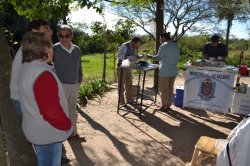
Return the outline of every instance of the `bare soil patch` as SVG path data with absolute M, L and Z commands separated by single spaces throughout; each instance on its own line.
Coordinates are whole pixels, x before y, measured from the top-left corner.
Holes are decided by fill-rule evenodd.
M 160 104 L 160 99 L 158 95 L 156 105 L 151 105 L 142 115 L 141 119 L 138 118 L 138 111 L 134 111 L 134 106 L 127 104 L 126 111 L 121 110 L 117 114 L 117 103 L 118 99 L 117 90 L 117 85 L 113 84 L 113 89 L 102 97 L 91 101 L 86 107 L 81 108 L 78 114 L 78 131 L 81 136 L 85 136 L 86 142 L 76 139 L 65 142 L 66 154 L 71 161 L 69 165 L 74 165 L 87 166 L 91 165 L 104 166 L 116 165 L 123 166 L 152 166 L 185 165 L 191 161 L 192 156 L 195 145 L 200 136 L 207 136 L 217 138 L 226 138 L 228 133 L 235 127 L 242 118 L 242 116 L 230 113 L 225 115 L 221 114 L 188 108 L 180 108 L 173 105 L 171 107 L 172 110 L 168 112 L 156 112 L 155 110 Z M 152 91 L 153 79 L 151 76 L 146 79 L 146 90 L 149 98 Z M 175 87 L 184 85 L 184 80 L 183 76 L 178 76 L 175 83 Z M 240 80 L 245 83 L 250 83 L 249 78 L 245 77 Z M 145 104 L 150 104 L 151 101 L 145 101 Z

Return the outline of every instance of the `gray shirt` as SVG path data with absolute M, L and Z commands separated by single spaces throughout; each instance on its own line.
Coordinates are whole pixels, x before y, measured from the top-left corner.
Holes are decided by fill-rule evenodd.
M 80 48 L 77 46 L 72 44 L 72 48 L 70 52 L 65 50 L 60 44 L 61 43 L 58 43 L 54 45 L 54 66 L 58 77 L 62 84 L 70 84 L 81 83 L 83 75 L 82 74 L 81 58 L 82 54 Z
M 119 47 L 118 54 L 117 63 L 120 64 L 121 64 L 122 60 L 128 59 L 132 61 L 136 60 L 138 57 L 138 55 L 136 53 L 136 49 L 135 49 L 131 46 L 130 42 L 126 42 L 124 43 Z

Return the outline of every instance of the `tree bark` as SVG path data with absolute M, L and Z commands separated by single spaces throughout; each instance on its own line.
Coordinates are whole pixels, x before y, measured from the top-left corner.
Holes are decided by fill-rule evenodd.
M 156 21 L 155 19 L 156 25 L 156 47 L 155 49 L 157 54 L 160 44 L 160 36 L 163 32 L 163 27 L 164 23 L 163 18 L 164 18 L 163 16 L 164 12 L 163 8 L 164 10 L 164 0 L 158 0 L 157 2 Z M 154 74 L 154 88 L 158 88 L 158 77 L 159 69 L 155 69 Z
M 228 19 L 227 22 L 227 27 L 226 40 L 226 47 L 228 47 L 229 41 L 229 36 L 232 23 L 232 19 Z
M 5 149 L 8 155 L 7 159 L 8 159 L 11 166 L 28 166 L 35 165 L 35 157 L 33 149 L 31 145 L 25 138 L 22 131 L 21 126 L 21 119 L 17 114 L 12 107 L 10 98 L 9 94 L 9 86 L 11 66 L 11 57 L 10 48 L 5 37 L 2 27 L 0 27 L 0 81 L 0 116 L 2 124 L 3 130 L 3 137 L 5 142 L 6 149 Z
M 107 54 L 107 51 L 106 48 L 104 49 L 104 59 L 103 60 L 105 60 L 103 61 L 103 75 L 102 75 L 102 79 L 103 81 L 106 81 L 106 57 L 108 56 L 106 54 Z M 106 46 L 105 46 L 106 47 Z

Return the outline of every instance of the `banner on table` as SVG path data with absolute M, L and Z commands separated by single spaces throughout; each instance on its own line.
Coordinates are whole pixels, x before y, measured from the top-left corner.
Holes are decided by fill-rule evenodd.
M 186 69 L 184 97 L 183 107 L 188 107 L 200 109 L 203 109 L 207 111 L 226 113 L 228 112 L 230 107 L 233 93 L 233 86 L 236 74 L 224 71 L 223 72 L 219 71 L 206 70 L 192 69 Z

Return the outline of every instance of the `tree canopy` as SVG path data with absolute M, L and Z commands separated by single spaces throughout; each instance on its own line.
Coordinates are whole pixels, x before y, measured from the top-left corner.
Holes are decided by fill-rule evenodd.
M 208 18 L 212 16 L 211 10 L 209 8 L 207 0 L 165 0 L 163 8 L 164 8 L 164 32 L 171 28 L 173 29 L 173 40 L 179 40 L 188 30 L 192 30 L 201 31 L 205 27 L 195 27 L 195 24 L 203 21 Z M 155 34 L 154 30 L 156 19 L 156 9 L 157 3 L 153 2 L 143 6 L 133 5 L 129 6 L 121 4 L 116 6 L 116 13 L 121 16 L 128 19 L 132 20 L 137 26 L 143 29 L 146 33 L 150 35 L 154 38 Z

